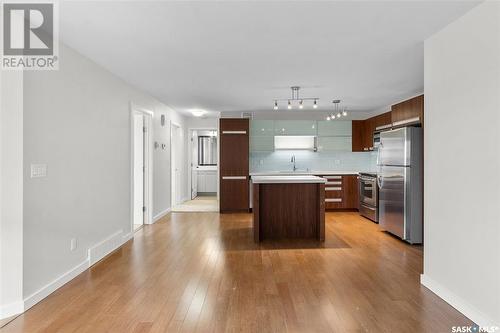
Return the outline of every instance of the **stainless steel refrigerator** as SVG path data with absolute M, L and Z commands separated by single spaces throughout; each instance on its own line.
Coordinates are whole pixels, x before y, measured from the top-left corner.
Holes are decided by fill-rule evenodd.
M 422 243 L 423 233 L 423 153 L 422 127 L 406 127 L 382 132 L 381 131 L 377 162 L 379 170 L 377 180 L 379 188 L 379 225 L 382 229 L 391 233 L 412 244 Z

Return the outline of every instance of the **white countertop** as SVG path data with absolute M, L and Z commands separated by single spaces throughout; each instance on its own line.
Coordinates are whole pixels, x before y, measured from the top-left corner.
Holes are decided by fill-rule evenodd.
M 310 175 L 295 175 L 291 176 L 285 175 L 286 176 L 280 175 L 274 176 L 252 176 L 252 182 L 256 184 L 264 183 L 268 184 L 269 183 L 326 183 L 327 179 L 319 177 Z
M 292 171 L 278 171 L 256 172 L 251 172 L 250 175 L 253 179 L 254 176 L 292 176 L 313 175 L 355 175 L 359 174 L 359 171 L 331 171 L 333 170 L 327 171 L 316 171 L 314 170 L 310 171 L 306 171 L 298 170 L 294 172 Z

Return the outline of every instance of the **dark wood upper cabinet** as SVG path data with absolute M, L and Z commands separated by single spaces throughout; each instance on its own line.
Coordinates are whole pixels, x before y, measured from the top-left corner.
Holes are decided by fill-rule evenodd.
M 355 152 L 369 151 L 373 150 L 373 134 L 379 127 L 396 127 L 405 126 L 409 124 L 423 124 L 424 116 L 424 95 L 420 95 L 405 101 L 396 104 L 391 107 L 391 111 L 363 120 L 356 120 L 352 121 L 352 151 Z
M 221 213 L 235 211 L 248 211 L 249 207 L 249 120 L 238 118 L 222 118 L 219 125 L 220 139 L 220 161 L 219 165 L 220 171 L 220 209 Z
M 423 123 L 424 111 L 424 95 L 421 95 L 410 99 L 396 104 L 392 106 L 392 122 L 394 126 L 397 126 L 399 122 L 403 122 L 418 118 L 419 119 L 411 122 L 418 123 Z
M 365 125 L 364 127 L 365 121 L 363 120 L 353 120 L 352 123 L 352 151 L 355 152 L 362 152 L 364 147 L 364 143 L 365 129 Z
M 383 114 L 364 120 L 354 120 L 352 123 L 352 152 L 358 152 L 369 151 L 373 150 L 373 133 L 377 127 L 381 126 L 390 125 L 392 121 L 391 118 L 391 113 L 390 111 Z
M 371 118 L 373 123 L 373 130 L 374 132 L 377 128 L 378 127 L 387 126 L 392 124 L 392 112 L 390 111 L 385 113 L 384 113 Z

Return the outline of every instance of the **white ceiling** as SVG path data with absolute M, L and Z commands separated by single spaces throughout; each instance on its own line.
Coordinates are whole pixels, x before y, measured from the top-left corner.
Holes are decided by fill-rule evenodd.
M 350 111 L 353 118 L 363 117 L 367 112 L 384 111 L 389 104 L 423 92 L 423 41 L 428 37 L 475 6 L 478 1 L 425 1 L 299 2 L 193 2 L 72 2 L 60 2 L 60 36 L 66 44 L 92 59 L 128 82 L 183 113 L 191 109 L 203 109 L 215 112 L 241 111 L 272 112 L 273 98 L 289 98 L 291 85 L 302 85 L 302 96 L 320 97 L 320 110 L 332 109 L 331 99 L 339 98 Z

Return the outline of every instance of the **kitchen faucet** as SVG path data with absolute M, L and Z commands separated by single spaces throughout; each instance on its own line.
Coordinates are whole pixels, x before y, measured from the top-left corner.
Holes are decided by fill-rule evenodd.
M 295 155 L 292 155 L 291 159 L 291 163 L 293 163 L 293 171 L 295 172 L 297 169 L 296 164 L 296 160 Z

